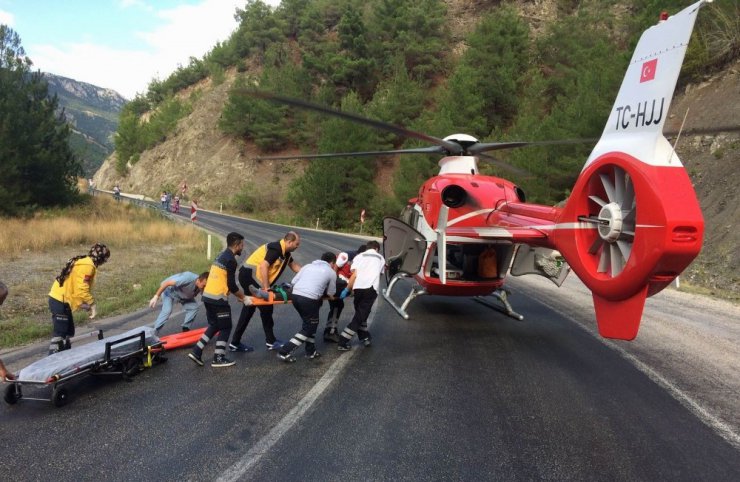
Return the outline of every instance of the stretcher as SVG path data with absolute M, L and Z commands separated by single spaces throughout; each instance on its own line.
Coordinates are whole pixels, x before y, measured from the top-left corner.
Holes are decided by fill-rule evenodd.
M 206 329 L 207 328 L 202 328 L 193 330 L 185 332 L 177 333 L 160 337 L 160 341 L 165 350 L 170 350 L 193 345 L 201 338 Z
M 261 306 L 292 303 L 291 297 L 291 293 L 282 289 L 272 289 L 268 291 L 268 299 L 264 299 L 256 296 L 247 296 L 248 301 L 247 305 Z
M 69 391 L 66 386 L 69 382 L 88 376 L 120 376 L 128 381 L 144 368 L 164 361 L 162 345 L 153 328 L 147 327 L 139 327 L 120 334 L 56 353 L 35 362 L 22 369 L 15 380 L 8 381 L 5 389 L 4 400 L 9 404 L 14 404 L 23 398 L 30 400 L 49 401 L 57 407 L 65 406 L 69 400 Z M 46 398 L 23 396 L 23 387 L 34 387 L 42 392 L 48 390 L 51 394 Z

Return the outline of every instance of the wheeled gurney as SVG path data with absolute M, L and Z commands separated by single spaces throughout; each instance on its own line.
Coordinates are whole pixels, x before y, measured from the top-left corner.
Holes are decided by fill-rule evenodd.
M 65 386 L 68 382 L 89 375 L 116 375 L 129 379 L 144 368 L 166 360 L 162 355 L 162 345 L 152 327 L 139 327 L 119 335 L 113 336 L 53 354 L 24 368 L 19 372 L 16 380 L 9 381 L 3 397 L 8 404 L 16 404 L 22 397 L 31 400 L 51 401 L 55 406 L 60 407 L 68 403 L 69 393 Z M 50 398 L 23 397 L 22 386 L 33 386 L 43 389 L 50 389 Z

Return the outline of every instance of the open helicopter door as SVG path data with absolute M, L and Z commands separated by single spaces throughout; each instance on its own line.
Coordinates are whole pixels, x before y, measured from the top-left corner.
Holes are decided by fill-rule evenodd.
M 405 319 L 410 318 L 405 310 L 411 300 L 424 292 L 414 288 L 400 307 L 392 299 L 390 295 L 393 288 L 399 279 L 406 278 L 414 275 L 420 271 L 426 251 L 427 245 L 425 237 L 415 229 L 399 219 L 388 217 L 384 219 L 383 253 L 387 264 L 386 274 L 387 288 L 382 291 L 383 296 L 394 309 Z

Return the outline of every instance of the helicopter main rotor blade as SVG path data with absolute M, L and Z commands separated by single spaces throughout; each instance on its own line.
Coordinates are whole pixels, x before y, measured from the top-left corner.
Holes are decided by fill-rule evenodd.
M 528 172 L 511 164 L 504 161 L 498 159 L 486 154 L 481 153 L 476 156 L 481 160 L 483 160 L 495 166 L 509 171 L 516 174 L 528 177 L 531 177 L 531 173 Z
M 456 143 L 451 142 L 398 126 L 380 121 L 367 118 L 351 113 L 338 110 L 298 99 L 277 95 L 269 92 L 252 89 L 248 89 L 242 88 L 235 91 L 244 95 L 269 100 L 275 102 L 331 115 L 399 135 L 405 137 L 418 139 L 444 147 L 447 153 L 454 155 L 459 155 L 462 151 L 461 147 Z
M 368 151 L 337 153 L 313 154 L 285 156 L 259 156 L 254 159 L 258 160 L 277 160 L 300 159 L 314 159 L 325 158 L 348 157 L 379 156 L 397 154 L 445 154 L 446 152 L 442 146 L 431 146 L 433 147 L 397 150 L 375 151 Z
M 468 152 L 473 155 L 488 151 L 524 147 L 533 146 L 558 145 L 575 144 L 596 143 L 597 139 L 568 139 L 566 140 L 542 141 L 518 141 L 504 142 L 478 143 L 468 148 Z

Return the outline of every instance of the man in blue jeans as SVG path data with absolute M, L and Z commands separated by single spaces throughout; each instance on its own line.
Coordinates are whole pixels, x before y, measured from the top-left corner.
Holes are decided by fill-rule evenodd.
M 182 326 L 182 332 L 189 331 L 191 325 L 194 320 L 198 310 L 198 304 L 195 299 L 198 294 L 201 293 L 207 281 L 209 274 L 208 272 L 204 272 L 199 275 L 191 272 L 182 272 L 169 277 L 162 282 L 148 305 L 153 309 L 161 297 L 162 302 L 162 308 L 158 317 L 155 322 L 154 327 L 157 334 L 168 320 L 171 314 L 174 302 L 179 302 L 183 307 L 186 314 Z

